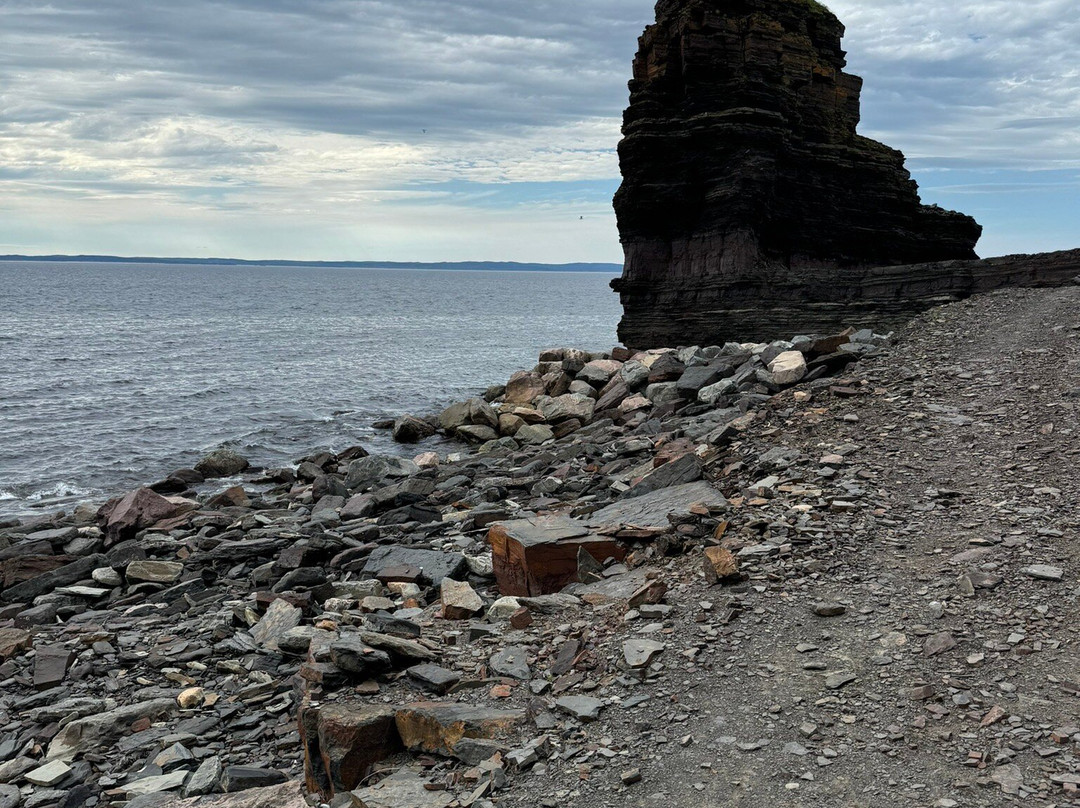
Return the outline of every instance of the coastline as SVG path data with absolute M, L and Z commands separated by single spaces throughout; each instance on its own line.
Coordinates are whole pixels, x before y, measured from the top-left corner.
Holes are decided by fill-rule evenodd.
M 372 440 L 371 422 L 400 406 L 426 410 L 473 393 L 470 385 L 500 382 L 558 337 L 589 347 L 602 348 L 612 337 L 618 314 L 617 298 L 607 293 L 605 274 L 556 274 L 253 268 L 81 266 L 0 264 L 0 275 L 10 292 L 8 316 L 0 330 L 0 387 L 6 391 L 0 410 L 0 487 L 21 497 L 64 488 L 107 493 L 149 483 L 224 443 L 262 466 L 286 465 L 311 447 L 338 449 Z M 547 316 L 545 293 L 559 288 L 574 299 Z M 479 299 L 493 309 L 481 319 L 459 316 Z M 15 502 L 0 502 L 0 515 L 23 509 Z M 380 452 L 391 440 L 379 433 Z
M 421 691 L 446 692 L 414 668 L 435 659 L 423 627 L 485 613 L 492 632 L 510 618 L 517 626 L 561 607 L 558 592 L 573 578 L 613 592 L 644 587 L 642 564 L 700 543 L 717 530 L 727 501 L 713 485 L 720 448 L 751 431 L 775 400 L 835 386 L 834 375 L 866 355 L 875 355 L 885 340 L 867 332 L 791 342 L 597 354 L 570 349 L 545 350 L 536 367 L 428 419 L 404 415 L 388 425 L 400 441 L 418 440 L 416 457 L 368 455 L 362 447 L 306 455 L 292 468 L 248 470 L 246 460 L 222 450 L 162 480 L 108 501 L 0 526 L 4 656 L 12 685 L 34 687 L 41 695 L 19 698 L 20 714 L 33 722 L 33 706 L 56 701 L 69 726 L 50 740 L 45 760 L 60 762 L 67 780 L 73 760 L 87 755 L 128 797 L 181 791 L 185 797 L 225 789 L 270 786 L 306 772 L 308 786 L 327 797 L 344 786 L 333 763 L 323 770 L 326 713 L 318 705 L 351 681 L 379 693 L 406 668 Z M 99 757 L 123 723 L 182 719 L 182 726 L 214 712 L 223 696 L 241 707 L 229 719 L 241 722 L 268 699 L 300 721 L 271 756 L 229 745 L 179 768 L 153 767 L 126 777 L 114 767 L 158 736 L 139 737 L 115 763 Z M 512 545 L 523 527 L 539 549 L 526 570 L 490 550 L 487 533 L 502 524 Z M 87 659 L 61 649 L 96 625 L 110 638 Z M 117 663 L 140 672 L 141 688 L 105 687 Z M 473 444 L 443 456 L 423 449 L 436 433 Z M 250 675 L 226 660 L 239 658 L 269 666 L 270 679 L 244 685 Z M 569 528 L 578 554 L 567 569 L 561 542 Z M 529 515 L 547 513 L 565 521 L 549 529 Z M 606 525 L 587 527 L 590 513 L 603 515 Z M 649 546 L 626 557 L 626 548 L 643 541 Z M 502 674 L 516 676 L 511 659 Z
M 675 807 L 720 803 L 745 790 L 754 807 L 798 797 L 832 803 L 857 789 L 899 807 L 933 768 L 943 800 L 1009 789 L 1069 800 L 1076 773 L 1068 755 L 1022 755 L 1012 745 L 1019 733 L 1044 749 L 1080 750 L 1080 734 L 1060 723 L 1080 695 L 1074 644 L 1080 563 L 1072 544 L 1078 487 L 1058 458 L 1080 452 L 1074 378 L 1060 372 L 1076 331 L 1045 326 L 1080 318 L 1080 289 L 1002 291 L 938 309 L 914 320 L 891 345 L 824 340 L 777 344 L 774 368 L 732 383 L 739 345 L 706 352 L 654 352 L 647 368 L 657 403 L 628 389 L 642 384 L 641 358 L 597 359 L 567 350 L 514 377 L 509 395 L 527 397 L 571 369 L 601 397 L 614 378 L 627 384 L 626 406 L 549 442 L 511 449 L 505 435 L 453 457 L 364 457 L 362 451 L 311 454 L 262 493 L 241 485 L 191 500 L 145 489 L 131 492 L 105 511 L 0 533 L 0 592 L 1 720 L 0 794 L 57 802 L 71 793 L 130 808 L 197 808 L 212 793 L 223 808 L 353 804 L 490 808 L 523 800 L 544 806 L 633 804 L 660 792 Z M 582 414 L 586 393 L 533 400 L 551 430 Z M 498 401 L 447 408 L 475 440 Z M 796 344 L 833 375 L 796 380 Z M 203 464 L 209 477 L 240 471 L 225 454 Z M 972 732 L 987 749 L 1014 750 L 971 757 Z M 740 765 L 752 773 L 737 784 L 724 774 Z M 686 402 L 659 401 L 682 383 Z M 187 489 L 193 479 L 182 471 L 170 485 Z M 1002 393 L 1022 391 L 1003 408 Z

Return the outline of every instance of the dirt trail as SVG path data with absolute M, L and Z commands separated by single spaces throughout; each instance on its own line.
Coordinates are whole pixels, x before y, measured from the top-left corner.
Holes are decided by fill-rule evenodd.
M 1080 535 L 1077 407 L 1080 402 L 1080 289 L 997 293 L 929 312 L 906 329 L 886 356 L 861 363 L 854 389 L 774 411 L 771 442 L 815 458 L 840 451 L 846 459 L 837 476 L 794 480 L 795 486 L 823 485 L 834 499 L 816 547 L 802 554 L 796 532 L 792 559 L 749 565 L 750 587 L 732 601 L 744 611 L 727 626 L 716 617 L 728 596 L 720 588 L 705 589 L 695 558 L 673 562 L 669 573 L 685 582 L 668 596 L 682 614 L 669 636 L 665 675 L 648 691 L 651 699 L 610 723 L 634 740 L 612 763 L 547 772 L 564 787 L 539 803 L 593 806 L 804 806 L 906 808 L 1023 804 L 1045 806 L 1080 805 L 1073 783 L 1080 782 Z M 817 616 L 813 604 L 835 600 L 847 610 L 840 616 Z M 618 775 L 630 766 L 641 767 L 643 780 L 625 787 Z M 580 740 L 603 748 L 605 740 L 594 733 Z M 765 445 L 745 448 L 748 465 Z

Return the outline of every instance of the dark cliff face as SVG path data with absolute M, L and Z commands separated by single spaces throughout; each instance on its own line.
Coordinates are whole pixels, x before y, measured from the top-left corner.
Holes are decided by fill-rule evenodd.
M 625 311 L 619 338 L 635 346 L 751 338 L 771 332 L 769 314 L 779 306 L 831 305 L 856 293 L 838 286 L 858 284 L 858 268 L 974 258 L 981 227 L 965 215 L 922 205 L 901 153 L 857 134 L 862 79 L 844 72 L 843 24 L 814 0 L 662 0 L 656 6 L 657 20 L 641 37 L 619 151 L 624 180 L 614 200 L 625 257 L 624 275 L 612 285 L 621 293 Z M 808 317 L 807 329 L 820 323 Z

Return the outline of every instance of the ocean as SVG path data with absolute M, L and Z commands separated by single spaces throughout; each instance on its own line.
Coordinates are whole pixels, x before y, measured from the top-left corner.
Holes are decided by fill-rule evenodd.
M 407 413 L 426 415 L 505 380 L 515 370 L 533 367 L 542 348 L 565 345 L 605 351 L 617 343 L 615 329 L 621 310 L 606 273 L 400 270 L 186 265 L 0 262 L 0 517 L 29 514 L 83 500 L 100 500 L 158 479 L 219 446 L 230 446 L 257 465 L 282 466 L 317 448 L 339 450 L 358 443 L 373 452 L 408 454 L 424 448 L 395 446 L 387 432 L 372 429 L 375 420 Z

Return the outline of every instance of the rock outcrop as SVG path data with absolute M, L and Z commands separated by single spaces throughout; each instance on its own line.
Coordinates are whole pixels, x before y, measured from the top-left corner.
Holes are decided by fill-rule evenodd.
M 611 284 L 621 295 L 625 313 L 618 335 L 631 347 L 757 339 L 777 331 L 822 332 L 853 323 L 881 329 L 901 321 L 948 296 L 977 291 L 979 266 L 942 265 L 912 268 L 929 262 L 972 261 L 982 228 L 970 216 L 922 204 L 901 152 L 859 135 L 861 79 L 844 71 L 843 24 L 816 0 L 659 0 L 656 21 L 641 37 L 619 151 L 624 181 L 614 200 L 626 259 L 623 276 Z M 906 266 L 902 273 L 870 272 L 872 267 Z

